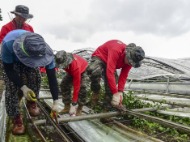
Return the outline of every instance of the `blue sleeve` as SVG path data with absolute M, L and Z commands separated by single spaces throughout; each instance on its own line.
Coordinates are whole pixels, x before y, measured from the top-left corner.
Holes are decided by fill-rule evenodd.
M 10 41 L 8 42 L 3 42 L 2 45 L 1 53 L 2 57 L 2 61 L 6 63 L 13 63 L 14 54 L 13 49 L 13 47 L 12 46 L 14 41 Z
M 53 60 L 50 64 L 45 67 L 47 69 L 51 69 L 55 68 L 55 61 Z

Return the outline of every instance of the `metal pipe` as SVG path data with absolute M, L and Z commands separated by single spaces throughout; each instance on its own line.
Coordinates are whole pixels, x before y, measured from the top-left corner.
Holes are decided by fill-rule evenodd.
M 85 115 L 72 117 L 68 116 L 70 117 L 66 117 L 58 118 L 59 123 L 60 122 L 68 122 L 75 121 L 86 120 L 93 119 L 102 118 L 113 117 L 118 115 L 122 113 L 118 112 L 108 112 L 106 113 L 92 114 Z M 43 124 L 47 121 L 45 120 L 36 120 L 34 123 L 37 125 Z
M 151 91 L 143 92 L 142 94 L 142 91 L 135 91 L 135 94 L 132 94 L 138 96 L 138 94 L 145 95 L 145 96 L 152 95 L 157 95 L 165 97 L 167 97 L 165 96 L 170 97 L 179 98 L 190 99 L 190 95 L 187 95 L 183 94 L 185 95 L 181 94 L 170 94 L 160 93 Z
M 26 114 L 32 124 L 41 138 L 43 142 L 47 142 L 45 138 L 41 132 L 36 125 L 32 119 L 32 118 L 29 113 L 27 109 L 27 107 L 24 101 L 23 102 L 26 112 Z
M 140 96 L 136 95 L 136 97 L 138 97 L 140 99 L 149 101 L 158 102 L 166 104 L 169 104 L 175 106 L 188 107 L 190 107 L 190 104 L 187 104 L 183 102 L 179 102 L 169 101 L 166 99 L 161 99 L 161 100 L 150 98 Z
M 57 126 L 56 124 L 49 115 L 44 108 L 41 103 L 37 101 L 37 103 L 39 107 L 44 113 L 44 114 L 46 117 L 51 123 L 61 137 L 63 141 L 68 142 L 72 141 L 66 134 L 66 132 L 65 134 L 62 130 L 61 132 L 61 129 L 58 124 Z M 36 125 L 37 125 L 35 122 L 33 123 Z M 46 120 L 45 121 L 46 123 Z
M 58 118 L 58 121 L 63 123 L 66 122 L 77 121 L 84 120 L 95 119 L 100 118 L 104 118 L 113 117 L 118 115 L 122 115 L 122 113 L 118 112 L 108 112 L 106 113 L 91 114 L 85 115 L 72 117 L 68 116 L 70 117 L 66 117 Z M 137 112 L 152 111 L 158 110 L 157 109 L 156 107 L 152 107 L 150 108 L 134 109 L 131 111 Z M 36 125 L 40 125 L 46 123 L 46 120 L 37 120 L 34 122 Z M 162 106 L 158 109 L 162 109 L 167 107 Z M 170 107 L 169 105 L 167 108 Z
M 128 110 L 127 109 L 126 114 L 130 115 L 129 114 L 134 116 L 148 120 L 154 122 L 161 124 L 170 128 L 174 128 L 181 131 L 188 133 L 190 133 L 190 127 L 176 123 L 171 121 L 165 120 L 164 119 L 152 116 L 140 113 Z
M 189 95 L 190 93 L 190 89 L 189 85 L 190 85 L 189 83 L 172 83 L 166 84 L 168 83 L 164 83 L 158 82 L 160 83 L 156 83 L 152 82 L 154 83 L 137 82 L 132 82 L 134 83 L 126 84 L 126 85 L 125 89 L 132 90 L 142 90 L 146 91 L 149 90 L 149 91 L 153 90 L 157 92 L 167 92 L 167 90 L 169 94 L 170 93 L 185 94 Z

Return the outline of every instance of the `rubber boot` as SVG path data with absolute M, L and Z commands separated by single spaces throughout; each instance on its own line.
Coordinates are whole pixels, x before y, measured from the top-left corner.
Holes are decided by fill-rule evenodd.
M 82 113 L 82 111 L 83 105 L 79 104 L 77 111 L 76 116 L 80 116 Z
M 60 113 L 60 114 L 69 113 L 70 108 L 70 104 L 68 103 L 66 104 L 65 104 L 64 108 Z
M 25 128 L 23 124 L 23 121 L 21 115 L 17 116 L 13 119 L 13 124 L 12 133 L 15 135 L 21 135 L 25 133 Z
M 26 105 L 31 116 L 35 117 L 39 115 L 40 115 L 40 110 L 38 106 L 37 108 L 37 103 L 35 102 L 29 101 L 28 100 Z
M 91 101 L 91 107 L 95 107 L 97 105 L 99 98 L 99 94 L 92 94 Z

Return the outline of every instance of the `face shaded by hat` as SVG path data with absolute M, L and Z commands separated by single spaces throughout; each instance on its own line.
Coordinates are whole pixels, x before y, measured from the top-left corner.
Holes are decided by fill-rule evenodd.
M 16 6 L 14 11 L 11 11 L 11 13 L 18 15 L 26 19 L 33 18 L 33 15 L 31 14 L 29 14 L 29 8 L 26 6 L 22 5 L 18 5 Z
M 55 59 L 57 64 L 59 68 L 63 68 L 63 69 L 68 67 L 68 66 L 73 60 L 73 55 L 70 53 L 68 53 L 63 50 L 59 51 L 58 51 L 55 56 Z
M 15 40 L 13 44 L 13 48 L 14 52 L 20 61 L 27 66 L 33 68 L 43 66 L 45 66 L 49 64 L 53 61 L 54 57 L 52 49 L 49 46 L 44 40 L 43 37 L 38 34 L 29 32 L 23 33 L 20 37 Z
M 145 57 L 145 53 L 143 49 L 139 46 L 127 46 L 126 51 L 126 56 L 129 63 L 131 65 L 135 68 L 137 68 L 141 66 L 141 62 Z

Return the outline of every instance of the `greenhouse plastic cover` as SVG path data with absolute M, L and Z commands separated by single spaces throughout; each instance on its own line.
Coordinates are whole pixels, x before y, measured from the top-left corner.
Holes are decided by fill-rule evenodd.
M 5 137 L 6 127 L 6 118 L 7 114 L 6 116 L 5 102 L 5 95 L 3 94 L 5 94 L 3 91 L 2 97 L 0 103 L 0 141 L 3 142 L 5 141 Z
M 190 79 L 190 58 L 180 59 L 171 59 L 152 57 L 148 57 L 148 56 L 143 60 L 142 65 L 140 68 L 132 68 L 130 71 L 128 78 L 129 79 L 141 80 L 150 78 L 161 77 L 159 76 L 168 77 L 166 76 L 179 79 Z M 77 54 L 83 57 L 89 61 L 93 52 L 96 49 L 90 48 L 85 48 L 81 49 L 73 51 L 74 54 Z M 117 71 L 120 72 L 120 70 Z

